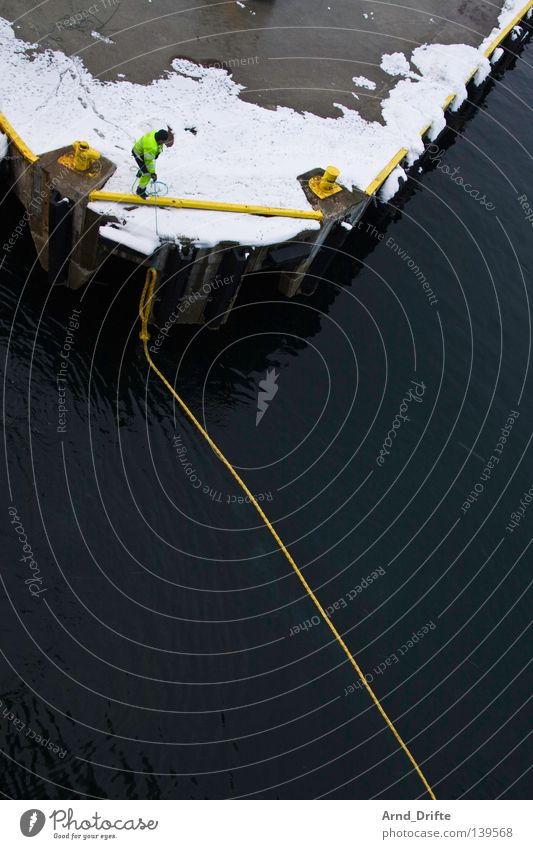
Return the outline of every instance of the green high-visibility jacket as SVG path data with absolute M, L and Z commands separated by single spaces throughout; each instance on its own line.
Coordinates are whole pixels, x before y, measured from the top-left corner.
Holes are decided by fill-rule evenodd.
M 137 140 L 134 146 L 134 150 L 139 157 L 143 158 L 147 169 L 150 174 L 155 173 L 155 159 L 161 152 L 163 148 L 163 145 L 158 144 L 155 138 L 155 133 L 158 131 L 152 131 L 147 133 Z

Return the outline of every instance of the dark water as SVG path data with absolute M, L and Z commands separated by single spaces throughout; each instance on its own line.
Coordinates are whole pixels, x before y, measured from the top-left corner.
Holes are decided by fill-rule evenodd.
M 390 208 L 387 219 L 377 213 L 330 264 L 313 297 L 284 300 L 267 277 L 248 279 L 229 324 L 216 334 L 202 328 L 179 329 L 157 355 L 159 363 L 263 504 L 323 605 L 334 605 L 332 617 L 440 798 L 518 798 L 528 792 L 528 642 L 532 509 L 508 526 L 533 482 L 530 372 L 532 228 L 517 198 L 525 194 L 533 207 L 531 93 L 533 50 L 529 44 L 513 67 L 496 81 L 458 134 L 447 134 L 445 150 Z M 2 599 L 1 728 L 5 796 L 20 798 L 418 797 L 424 790 L 416 775 L 323 623 L 289 634 L 316 611 L 250 505 L 239 503 L 236 485 L 148 369 L 139 344 L 136 312 L 142 279 L 111 263 L 82 294 L 47 288 L 26 233 L 5 260 L 1 271 L 2 347 L 5 359 Z M 275 368 L 278 391 L 256 427 L 258 383 Z M 444 163 L 496 206 L 490 211 L 445 174 Z M 21 214 L 16 203 L 6 198 L 2 244 Z M 65 395 L 64 431 L 60 433 L 58 378 Z M 71 317 L 72 340 L 66 367 L 61 353 Z M 15 508 L 32 553 L 17 540 Z M 437 301 L 430 302 L 420 274 L 424 274 Z

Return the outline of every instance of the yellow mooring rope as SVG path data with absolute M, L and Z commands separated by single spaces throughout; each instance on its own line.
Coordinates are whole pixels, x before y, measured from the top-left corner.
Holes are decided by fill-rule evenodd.
M 294 560 L 258 502 L 231 464 L 226 458 L 176 391 L 154 363 L 148 349 L 149 334 L 147 328 L 151 302 L 153 298 L 157 274 L 156 269 L 150 268 L 147 273 L 139 307 L 139 314 L 141 322 L 141 331 L 139 336 L 142 341 L 146 358 L 151 368 L 158 376 L 177 401 L 182 409 L 229 471 L 250 500 L 299 579 L 312 601 L 343 650 L 383 718 L 407 756 L 424 785 L 432 800 L 436 800 L 436 796 L 411 752 L 391 721 L 340 634 L 331 621 Z

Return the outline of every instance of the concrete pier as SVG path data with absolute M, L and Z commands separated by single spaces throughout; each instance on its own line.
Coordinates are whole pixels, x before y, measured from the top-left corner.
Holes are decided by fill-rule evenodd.
M 399 80 L 379 68 L 383 54 L 399 51 L 407 54 L 423 43 L 479 45 L 495 26 L 502 6 L 479 0 L 452 0 L 443 6 L 441 0 L 413 0 L 408 8 L 401 3 L 364 0 L 335 0 L 330 9 L 324 0 L 230 0 L 207 6 L 202 0 L 155 0 L 150 4 L 137 0 L 53 0 L 37 7 L 28 0 L 0 0 L 0 15 L 10 20 L 18 37 L 36 43 L 36 50 L 52 49 L 80 57 L 90 72 L 101 80 L 123 79 L 145 85 L 170 71 L 175 58 L 227 69 L 244 88 L 239 97 L 267 109 L 286 107 L 327 118 L 339 116 L 338 103 L 355 110 L 367 121 L 381 122 L 381 103 Z M 364 213 L 373 192 L 343 190 L 322 200 L 309 189 L 309 178 L 323 175 L 319 162 L 316 169 L 295 176 L 311 206 L 323 215 L 319 231 L 310 228 L 303 219 L 301 231 L 289 242 L 255 248 L 230 241 L 202 249 L 187 241 L 162 243 L 156 261 L 160 279 L 153 318 L 158 323 L 206 323 L 215 328 L 227 319 L 246 273 L 279 271 L 279 288 L 287 297 L 314 291 L 312 282 L 304 286 L 305 274 L 318 263 L 323 245 L 341 247 L 351 228 Z M 74 289 L 86 283 L 111 251 L 138 265 L 150 265 L 154 260 L 99 236 L 99 225 L 112 222 L 88 209 L 88 192 L 104 187 L 115 166 L 105 159 L 93 176 L 69 174 L 62 179 L 56 162 L 66 149 L 45 154 L 29 167 L 15 151 L 11 173 L 16 192 L 30 214 L 30 225 L 39 256 L 53 283 L 64 283 Z M 384 163 L 375 187 L 403 157 L 401 151 L 393 163 Z M 374 87 L 355 84 L 353 77 L 365 77 Z M 65 261 L 65 240 L 76 247 Z M 194 115 L 184 116 L 194 126 Z

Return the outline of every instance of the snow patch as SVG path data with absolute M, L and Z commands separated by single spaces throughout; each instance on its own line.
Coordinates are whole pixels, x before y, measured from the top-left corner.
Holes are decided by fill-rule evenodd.
M 107 44 L 114 44 L 115 42 L 111 39 L 107 37 L 102 35 L 96 31 L 92 31 L 91 33 L 91 37 L 96 40 L 100 41 Z
M 391 200 L 393 196 L 397 193 L 400 187 L 401 183 L 407 180 L 407 176 L 405 171 L 401 166 L 397 166 L 385 181 L 382 186 L 380 192 L 380 200 L 387 202 Z
M 356 86 L 373 90 L 376 88 L 376 83 L 370 80 L 363 76 L 360 76 L 351 78 Z
M 130 248 L 149 257 L 157 248 L 159 244 L 159 239 L 154 232 L 150 235 L 150 231 L 145 228 L 141 228 L 133 224 L 128 228 L 124 226 L 107 224 L 101 227 L 99 231 L 102 236 L 114 242 Z
M 0 133 L 0 162 L 7 156 L 8 150 L 8 139 L 4 134 Z
M 412 74 L 409 63 L 403 52 L 395 52 L 390 54 L 384 54 L 380 66 L 386 73 L 392 76 L 417 76 Z

